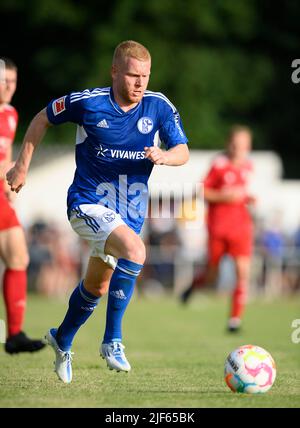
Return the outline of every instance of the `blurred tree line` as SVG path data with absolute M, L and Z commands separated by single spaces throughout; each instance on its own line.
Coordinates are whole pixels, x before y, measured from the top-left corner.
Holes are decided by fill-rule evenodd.
M 53 98 L 88 87 L 110 86 L 110 66 L 114 48 L 121 40 L 132 39 L 139 41 L 148 47 L 153 57 L 153 65 L 149 89 L 164 92 L 179 109 L 192 148 L 219 148 L 223 146 L 225 132 L 232 123 L 244 123 L 252 127 L 255 135 L 255 149 L 275 149 L 283 158 L 286 177 L 300 177 L 297 143 L 297 138 L 300 133 L 297 104 L 300 93 L 300 82 L 297 86 L 291 80 L 292 69 L 291 64 L 295 58 L 300 58 L 300 2 L 296 0 L 213 0 L 151 0 L 147 2 L 136 0 L 109 0 L 105 1 L 87 0 L 1 0 L 0 7 L 1 26 L 0 55 L 11 57 L 19 66 L 19 87 L 13 102 L 20 114 L 20 125 L 16 141 L 20 141 L 31 117 Z M 74 128 L 69 126 L 51 128 L 47 138 L 48 142 L 74 142 Z

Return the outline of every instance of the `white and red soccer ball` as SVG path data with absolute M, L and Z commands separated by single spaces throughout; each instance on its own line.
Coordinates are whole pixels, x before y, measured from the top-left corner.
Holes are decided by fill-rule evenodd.
M 267 392 L 272 386 L 276 377 L 276 366 L 271 354 L 259 346 L 251 345 L 245 345 L 238 348 L 229 354 L 225 362 L 225 381 L 229 388 L 234 392 L 254 394 Z

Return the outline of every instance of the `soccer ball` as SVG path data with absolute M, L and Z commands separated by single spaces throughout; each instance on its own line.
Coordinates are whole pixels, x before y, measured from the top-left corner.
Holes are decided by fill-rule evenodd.
M 238 348 L 229 354 L 225 362 L 225 381 L 229 388 L 234 392 L 254 394 L 267 392 L 272 386 L 275 380 L 276 374 L 276 368 L 275 363 L 271 355 L 264 349 L 258 346 L 252 345 L 246 345 Z

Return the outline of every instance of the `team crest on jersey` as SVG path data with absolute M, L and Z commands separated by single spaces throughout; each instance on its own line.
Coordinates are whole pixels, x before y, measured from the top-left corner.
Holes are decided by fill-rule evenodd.
M 151 118 L 147 117 L 143 117 L 141 118 L 140 118 L 137 124 L 138 130 L 143 134 L 147 134 L 151 132 L 153 128 L 153 122 Z
M 103 222 L 107 223 L 111 223 L 115 218 L 115 213 L 113 212 L 106 212 L 102 217 Z
M 64 96 L 54 101 L 52 105 L 53 111 L 53 112 L 55 116 L 61 113 L 66 110 L 65 102 L 66 96 Z

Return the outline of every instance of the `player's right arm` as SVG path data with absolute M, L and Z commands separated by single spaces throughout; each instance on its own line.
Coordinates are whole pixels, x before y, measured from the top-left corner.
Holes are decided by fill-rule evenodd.
M 28 171 L 32 157 L 34 151 L 43 138 L 48 128 L 51 124 L 48 119 L 45 107 L 34 117 L 29 126 L 27 130 L 24 138 L 23 143 L 16 161 L 14 167 L 10 169 L 6 175 L 7 181 L 12 191 L 19 192 L 25 183 Z
M 204 196 L 205 200 L 209 203 L 227 203 L 239 201 L 244 199 L 245 195 L 243 190 L 239 188 L 223 189 L 217 190 L 209 188 L 204 188 Z
M 222 186 L 222 176 L 223 172 L 222 167 L 220 167 L 221 160 L 217 159 L 213 164 L 210 169 L 204 181 L 204 198 L 206 202 L 211 204 L 218 203 L 232 203 L 240 201 L 245 198 L 245 191 L 240 187 L 232 187 L 234 186 L 226 187 Z
M 34 150 L 39 144 L 43 138 L 47 130 L 50 125 L 57 125 L 68 122 L 71 122 L 82 125 L 82 115 L 84 102 L 87 94 L 89 94 L 89 90 L 85 90 L 83 93 L 76 92 L 51 101 L 48 106 L 39 112 L 34 118 L 30 124 L 26 132 L 21 149 L 14 167 L 6 174 L 7 181 L 12 191 L 19 192 L 24 185 Z

